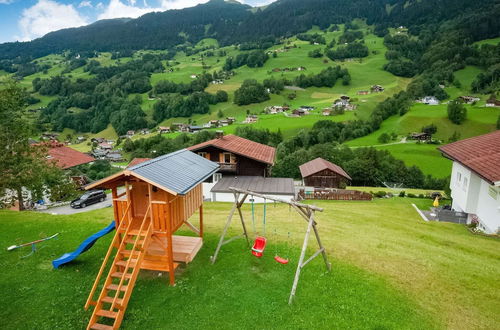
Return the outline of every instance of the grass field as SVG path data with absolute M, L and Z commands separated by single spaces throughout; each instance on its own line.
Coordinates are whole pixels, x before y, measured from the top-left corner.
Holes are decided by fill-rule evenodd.
M 498 274 L 500 267 L 499 240 L 471 234 L 465 227 L 455 224 L 423 222 L 409 203 L 413 202 L 422 207 L 430 206 L 430 200 L 396 198 L 375 200 L 371 202 L 316 202 L 326 211 L 317 215 L 320 232 L 332 265 L 332 273 L 326 273 L 320 257 L 304 267 L 294 304 L 288 307 L 287 300 L 306 223 L 283 205 L 268 206 L 268 246 L 263 259 L 254 259 L 242 240 L 224 246 L 216 264 L 210 266 L 209 259 L 230 207 L 228 203 L 205 203 L 206 238 L 204 247 L 191 265 L 177 269 L 177 286 L 168 288 L 166 274 L 142 271 L 122 325 L 124 329 L 147 328 L 164 329 L 168 328 L 185 329 L 215 327 L 226 329 L 240 328 L 393 329 L 492 329 L 498 327 L 500 304 Z M 84 238 L 108 224 L 112 214 L 111 208 L 68 216 L 0 211 L 0 220 L 3 230 L 0 241 L 4 247 L 61 232 L 60 237 L 39 246 L 40 250 L 30 257 L 21 259 L 30 249 L 0 252 L 0 258 L 3 269 L 0 285 L 3 295 L 0 312 L 4 329 L 34 328 L 41 329 L 66 328 L 84 328 L 91 314 L 82 309 L 111 237 L 106 237 L 72 264 L 57 270 L 52 269 L 50 261 L 65 252 L 73 250 Z M 271 259 L 277 249 L 284 256 L 289 248 L 291 264 L 283 267 Z M 259 205 L 255 218 L 261 221 L 262 209 Z M 244 214 L 250 220 L 250 207 L 245 207 Z M 232 226 L 231 234 L 239 233 L 238 226 Z M 292 239 L 287 243 L 287 231 L 291 233 Z

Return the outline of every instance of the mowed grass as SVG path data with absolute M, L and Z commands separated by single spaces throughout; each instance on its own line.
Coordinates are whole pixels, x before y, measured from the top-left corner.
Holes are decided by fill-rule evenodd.
M 254 259 L 243 239 L 224 246 L 216 264 L 212 266 L 208 261 L 232 204 L 226 203 L 205 203 L 206 238 L 204 246 L 194 261 L 187 266 L 181 266 L 177 272 L 177 286 L 168 288 L 166 275 L 143 271 L 140 275 L 122 325 L 124 329 L 145 328 L 165 329 L 174 327 L 179 329 L 215 327 L 226 329 L 239 328 L 265 328 L 420 329 L 445 328 L 464 329 L 495 328 L 500 321 L 500 297 L 496 294 L 500 288 L 497 278 L 500 267 L 500 240 L 473 235 L 464 227 L 456 224 L 423 222 L 409 203 L 413 202 L 422 207 L 430 206 L 431 200 L 396 198 L 390 200 L 380 199 L 369 202 L 314 202 L 326 210 L 316 216 L 322 239 L 332 264 L 332 272 L 327 274 L 320 256 L 303 269 L 294 305 L 289 306 L 287 302 L 306 223 L 285 205 L 267 205 L 267 230 L 268 246 L 263 259 Z M 19 258 L 29 252 L 29 248 L 12 252 L 0 251 L 0 258 L 4 271 L 0 283 L 3 294 L 0 315 L 5 329 L 32 328 L 84 328 L 91 313 L 82 309 L 111 237 L 105 237 L 73 263 L 54 271 L 49 261 L 75 248 L 86 237 L 107 225 L 112 216 L 111 208 L 68 216 L 0 211 L 0 221 L 4 230 L 0 240 L 4 247 L 61 232 L 60 238 L 39 245 L 40 250 L 28 258 Z M 290 264 L 285 266 L 275 263 L 272 258 L 275 252 L 290 258 Z M 256 205 L 257 231 L 262 232 L 262 205 Z M 241 233 L 238 221 L 234 221 L 229 235 Z M 245 205 L 244 212 L 251 231 L 250 207 Z M 317 244 L 311 238 L 309 256 Z

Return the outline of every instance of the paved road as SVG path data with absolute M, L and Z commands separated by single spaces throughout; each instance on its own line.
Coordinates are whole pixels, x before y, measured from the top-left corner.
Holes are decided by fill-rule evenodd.
M 68 205 L 46 209 L 47 210 L 40 210 L 39 212 L 52 214 L 59 215 L 68 215 L 73 214 L 90 211 L 92 210 L 101 209 L 107 207 L 111 207 L 112 203 L 112 199 L 111 194 L 107 194 L 107 198 L 105 201 L 90 205 L 85 208 L 81 208 L 75 209 L 72 208 Z

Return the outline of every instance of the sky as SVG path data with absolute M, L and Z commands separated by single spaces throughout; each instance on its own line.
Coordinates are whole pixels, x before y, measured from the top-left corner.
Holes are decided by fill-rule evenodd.
M 152 11 L 164 11 L 170 9 L 177 9 L 194 6 L 200 3 L 204 3 L 209 0 L 81 0 L 77 1 L 65 0 L 0 0 L 0 43 L 14 41 L 27 41 L 35 39 L 53 31 L 61 29 L 86 25 L 101 19 L 128 17 L 135 18 Z M 239 0 L 240 2 L 254 6 L 266 5 L 276 0 Z

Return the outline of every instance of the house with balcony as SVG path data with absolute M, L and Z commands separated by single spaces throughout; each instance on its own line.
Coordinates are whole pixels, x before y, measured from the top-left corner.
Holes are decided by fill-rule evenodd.
M 274 163 L 276 149 L 235 135 L 224 135 L 222 131 L 218 131 L 215 139 L 211 140 L 189 147 L 189 150 L 203 157 L 219 164 L 219 170 L 210 178 L 205 181 L 203 191 L 207 198 L 211 197 L 210 190 L 215 184 L 224 177 L 241 177 L 243 176 L 268 178 L 271 174 L 271 169 Z
M 467 223 L 476 222 L 480 229 L 489 234 L 500 233 L 500 130 L 491 133 L 455 142 L 439 148 L 443 156 L 453 161 L 450 184 L 453 210 L 467 213 Z

